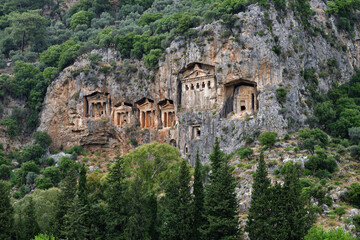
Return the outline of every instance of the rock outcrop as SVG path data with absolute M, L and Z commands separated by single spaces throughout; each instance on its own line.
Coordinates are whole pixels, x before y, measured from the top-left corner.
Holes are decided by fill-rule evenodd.
M 355 39 L 339 32 L 332 19 L 325 14 L 326 3 L 316 0 L 310 3 L 316 13 L 311 23 L 320 33 L 307 30 L 296 20 L 291 12 L 281 15 L 276 10 L 270 10 L 268 16 L 257 4 L 249 6 L 247 10 L 236 15 L 237 20 L 231 30 L 218 22 L 196 28 L 198 36 L 187 42 L 182 36 L 173 42 L 160 60 L 158 71 L 149 71 L 142 62 L 122 59 L 120 53 L 112 49 L 95 50 L 88 54 L 80 57 L 73 65 L 65 69 L 48 89 L 41 115 L 41 123 L 39 130 L 47 131 L 53 139 L 52 149 L 77 145 L 89 146 L 94 152 L 97 148 L 108 149 L 119 148 L 120 152 L 126 152 L 138 144 L 154 141 L 166 142 L 178 147 L 182 156 L 188 158 L 193 164 L 197 150 L 205 162 L 216 137 L 221 138 L 221 148 L 229 154 L 244 145 L 247 139 L 256 138 L 260 131 L 275 131 L 281 135 L 289 130 L 302 126 L 311 110 L 309 100 L 311 96 L 303 76 L 304 71 L 311 70 L 318 81 L 315 91 L 326 92 L 335 82 L 342 83 L 354 73 L 354 69 L 359 67 L 359 44 L 356 32 Z M 280 102 L 277 98 L 276 91 L 279 87 L 287 90 L 286 102 Z M 91 63 L 88 59 L 89 54 L 99 54 L 103 57 L 100 63 Z

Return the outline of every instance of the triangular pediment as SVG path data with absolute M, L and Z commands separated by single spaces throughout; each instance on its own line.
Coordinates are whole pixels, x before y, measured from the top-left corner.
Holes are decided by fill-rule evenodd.
M 208 72 L 204 70 L 200 69 L 196 69 L 198 70 L 195 70 L 187 74 L 184 78 L 186 79 L 190 79 L 200 77 L 207 76 L 208 74 Z

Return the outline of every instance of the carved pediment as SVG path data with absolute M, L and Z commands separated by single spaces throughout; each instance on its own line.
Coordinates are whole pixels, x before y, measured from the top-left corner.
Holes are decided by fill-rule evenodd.
M 185 77 L 184 75 L 184 79 L 191 79 L 201 77 L 203 77 L 211 74 L 209 72 L 204 70 L 199 69 L 194 71 L 193 71 L 188 74 Z

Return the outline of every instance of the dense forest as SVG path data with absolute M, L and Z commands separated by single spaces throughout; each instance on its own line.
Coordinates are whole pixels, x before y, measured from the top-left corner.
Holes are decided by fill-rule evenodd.
M 308 21 L 314 14 L 308 0 L 287 1 L 283 0 L 124 0 L 79 0 L 74 4 L 61 0 L 0 0 L 0 125 L 5 128 L 9 140 L 18 137 L 31 138 L 31 144 L 7 153 L 0 143 L 0 239 L 38 240 L 69 239 L 192 239 L 196 240 L 269 239 L 342 240 L 355 239 L 360 230 L 360 214 L 345 218 L 347 209 L 360 207 L 360 185 L 350 173 L 343 173 L 341 169 L 353 170 L 356 178 L 360 153 L 360 71 L 344 84 L 336 84 L 326 93 L 318 92 L 319 76 L 312 68 L 304 68 L 301 74 L 308 93 L 307 105 L 313 107 L 314 115 L 308 114 L 307 125 L 311 128 L 304 128 L 280 138 L 276 132 L 261 131 L 246 139 L 246 146 L 229 155 L 220 150 L 221 139 L 217 139 L 207 159 L 208 164 L 202 164 L 198 156 L 193 167 L 184 159 L 180 158 L 179 150 L 167 144 L 154 143 L 141 145 L 128 153 L 111 158 L 105 153 L 87 151 L 80 146 L 52 151 L 52 155 L 63 154 L 58 160 L 50 157 L 49 149 L 52 140 L 48 133 L 36 130 L 39 125 L 39 116 L 47 89 L 65 68 L 72 65 L 78 57 L 95 49 L 113 48 L 120 52 L 123 61 L 142 60 L 149 72 L 157 69 L 166 49 L 175 40 L 197 41 L 199 34 L 196 27 L 219 21 L 227 30 L 223 34 L 226 39 L 234 34 L 236 14 L 243 11 L 251 4 L 257 4 L 264 10 L 274 9 L 284 15 L 292 13 L 307 34 L 313 36 L 324 33 Z M 333 17 L 338 28 L 347 38 L 355 38 L 360 0 L 328 0 L 326 14 Z M 243 179 L 235 174 L 241 171 L 249 171 L 252 179 L 251 203 L 247 214 L 240 213 L 238 192 Z M 327 213 L 332 222 L 331 229 L 319 228 L 317 218 L 325 213 L 324 206 L 333 206 L 333 200 L 329 193 L 344 182 L 351 183 L 340 197 L 342 203 Z M 283 154 L 291 151 L 295 153 L 306 152 L 307 161 L 303 164 L 284 161 Z M 25 108 L 13 107 L 9 115 L 3 114 L 10 98 L 25 103 Z M 287 101 L 287 89 L 278 87 L 275 96 L 281 104 Z M 339 63 L 332 59 L 326 63 L 334 75 Z M 264 161 L 275 150 L 279 161 L 274 163 Z M 101 60 L 100 54 L 91 54 L 89 60 L 93 65 Z M 353 229 L 336 228 L 338 218 L 341 223 L 352 225 Z M 109 66 L 102 66 L 99 72 L 106 73 L 110 71 Z M 99 168 L 89 170 L 87 162 L 91 162 Z M 202 37 L 212 38 L 208 32 L 202 32 Z M 277 54 L 282 50 L 274 45 L 273 51 Z M 272 29 L 271 20 L 267 19 L 267 28 Z

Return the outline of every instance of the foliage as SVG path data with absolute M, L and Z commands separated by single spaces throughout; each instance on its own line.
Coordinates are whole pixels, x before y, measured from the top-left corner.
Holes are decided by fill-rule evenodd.
M 5 182 L 0 180 L 0 239 L 9 240 L 13 239 L 13 226 L 14 228 L 13 211 L 14 211 L 13 206 L 12 206 L 9 192 L 10 190 L 8 184 Z
M 311 170 L 320 178 L 329 177 L 330 174 L 328 175 L 329 174 L 324 175 L 324 171 L 327 171 L 328 173 L 333 173 L 337 168 L 337 163 L 334 157 L 328 157 L 326 154 L 324 149 L 320 148 L 315 148 L 315 154 L 317 155 L 311 156 L 309 158 L 309 162 L 308 160 L 305 164 L 305 168 Z
M 210 183 L 206 187 L 206 191 L 204 207 L 206 216 L 206 223 L 204 229 L 204 233 L 205 239 L 238 239 L 240 232 L 238 226 L 237 204 L 235 192 L 235 180 L 232 175 L 228 161 L 224 153 L 220 150 L 219 141 L 216 139 L 212 152 L 209 157 L 211 162 L 212 172 L 210 176 Z
M 329 90 L 328 93 L 324 98 L 325 100 L 317 103 L 314 110 L 315 115 L 320 123 L 324 126 L 326 130 L 336 137 L 349 138 L 349 129 L 354 128 L 351 133 L 355 137 L 354 140 L 356 140 L 356 136 L 357 132 L 356 128 L 360 126 L 360 111 L 359 102 L 357 101 L 360 90 L 360 72 L 357 72 L 350 80 L 349 82 Z
M 74 30 L 80 25 L 85 25 L 88 27 L 90 26 L 91 22 L 92 19 L 96 17 L 96 16 L 94 13 L 86 11 L 80 11 L 76 13 L 71 17 L 71 20 L 70 25 L 72 30 Z
M 24 51 L 25 46 L 29 40 L 30 41 L 38 40 L 44 37 L 45 27 L 47 23 L 46 19 L 40 15 L 40 10 L 29 10 L 29 11 L 21 13 L 16 12 L 12 12 L 8 17 L 11 27 L 13 36 L 15 40 L 21 41 L 21 50 Z
M 279 102 L 284 102 L 282 103 L 286 102 L 286 100 L 287 90 L 283 88 L 278 88 L 277 90 L 276 88 L 277 100 L 278 98 Z
M 167 144 L 162 144 L 154 142 L 150 144 L 144 144 L 133 150 L 123 156 L 124 164 L 125 164 L 126 176 L 138 177 L 142 183 L 144 183 L 148 189 L 152 189 L 156 192 L 162 189 L 162 185 L 168 181 L 172 176 L 176 177 L 179 173 L 178 171 L 181 160 L 179 156 L 179 151 L 178 149 Z
M 273 132 L 263 132 L 258 138 L 259 141 L 262 146 L 268 146 L 268 147 L 272 146 L 276 143 L 277 133 Z
M 252 187 L 252 195 L 248 218 L 245 229 L 249 234 L 250 239 L 265 239 L 268 235 L 270 230 L 268 225 L 266 223 L 268 219 L 268 214 L 270 210 L 269 200 L 270 194 L 269 196 L 270 184 L 270 180 L 267 176 L 266 163 L 265 164 L 263 153 L 261 153 L 260 158 L 254 179 Z
M 341 228 L 326 230 L 318 226 L 315 226 L 311 228 L 305 237 L 304 240 L 354 240 L 357 238 L 354 238 L 350 232 L 345 232 L 345 230 Z
M 0 180 L 9 180 L 11 175 L 11 167 L 4 164 L 3 164 L 1 165 L 0 166 Z
M 46 133 L 48 132 L 43 132 L 39 131 L 34 133 L 35 144 L 38 144 L 45 149 L 49 147 L 52 141 L 51 137 Z
M 201 170 L 202 166 L 200 161 L 198 151 L 195 163 L 194 176 L 193 193 L 194 197 L 193 202 L 193 222 L 192 239 L 203 239 L 202 232 L 201 234 L 201 229 L 204 225 L 205 223 L 205 219 L 203 214 L 204 212 L 204 201 L 205 195 L 203 183 L 203 177 L 202 172 Z
M 54 238 L 51 234 L 50 236 L 46 234 L 39 234 L 32 239 L 33 240 L 55 240 L 55 236 Z
M 345 200 L 349 201 L 352 205 L 356 207 L 360 207 L 360 184 L 358 183 L 352 183 L 349 190 L 347 191 L 345 196 Z
M 249 160 L 249 157 L 253 154 L 253 150 L 249 148 L 241 147 L 243 148 L 241 148 L 236 152 L 240 157 L 242 159 L 248 158 Z
M 300 144 L 303 149 L 307 149 L 313 152 L 314 150 L 316 145 L 323 147 L 327 146 L 328 144 L 328 137 L 326 133 L 321 130 L 317 128 L 312 130 L 308 129 L 300 129 L 299 132 L 299 137 L 302 141 Z

